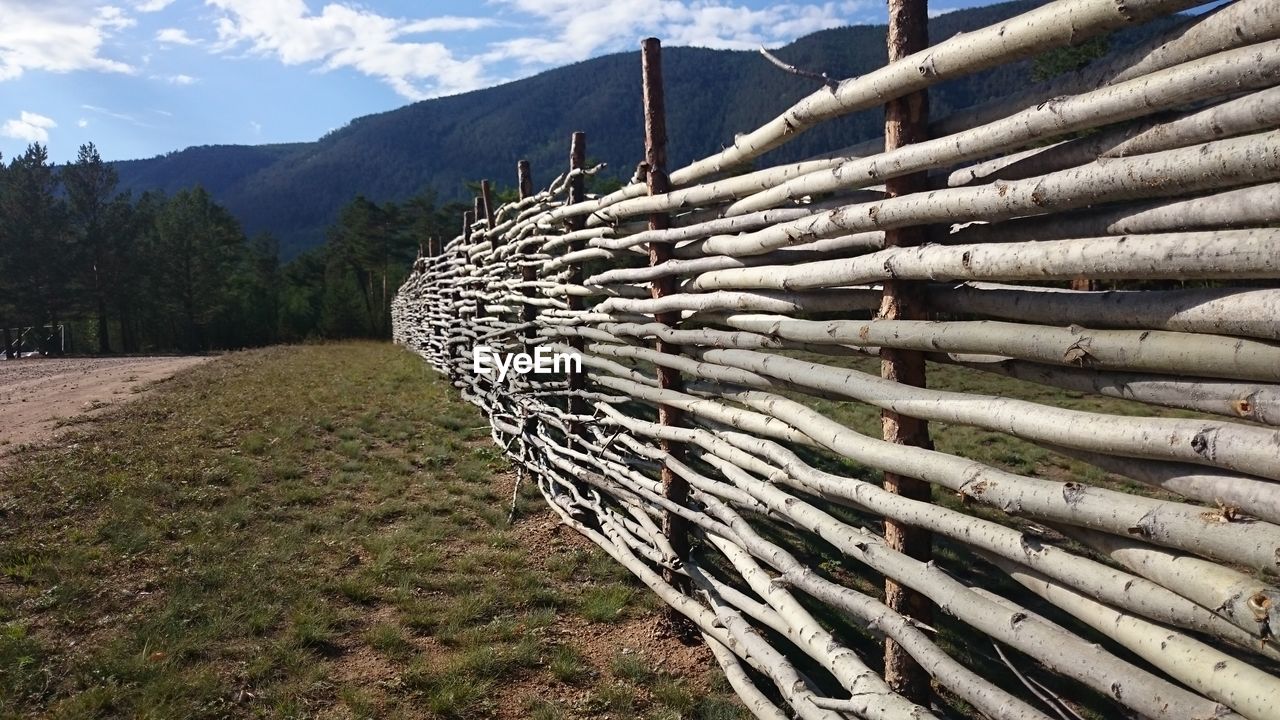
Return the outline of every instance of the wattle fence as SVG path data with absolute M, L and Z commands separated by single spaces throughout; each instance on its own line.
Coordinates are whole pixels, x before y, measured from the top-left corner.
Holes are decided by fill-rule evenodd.
M 718 153 L 666 174 L 660 60 L 655 41 L 643 51 L 647 154 L 631 184 L 602 196 L 588 194 L 585 137 L 574 135 L 568 171 L 538 193 L 520 163 L 520 199 L 495 208 L 487 182 L 459 237 L 432 244 L 392 303 L 395 338 L 443 373 L 490 419 L 494 439 L 558 515 L 626 566 L 705 638 L 743 702 L 760 718 L 1280 718 L 1280 275 L 1280 1 L 1243 0 L 1183 19 L 1141 47 L 1122 48 L 1078 71 L 926 124 L 918 111 L 926 87 L 1196 6 L 1195 0 L 1059 0 L 986 29 L 943 40 L 862 76 L 827 85 Z M 766 153 L 823 121 L 887 106 L 888 137 L 794 164 L 766 166 Z M 475 350 L 503 355 L 553 353 L 581 357 L 582 371 L 477 373 Z M 1005 441 L 1037 453 L 1039 463 L 975 461 L 978 445 Z M 928 427 L 973 429 L 981 441 L 933 449 Z M 868 407 L 874 433 L 850 419 Z

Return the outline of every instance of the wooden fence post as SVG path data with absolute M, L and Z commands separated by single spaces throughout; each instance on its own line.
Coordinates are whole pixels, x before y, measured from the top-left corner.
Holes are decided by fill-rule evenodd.
M 527 302 L 522 305 L 521 320 L 522 324 L 528 325 L 523 333 L 524 343 L 524 352 L 531 355 L 534 351 L 533 344 L 537 336 L 536 328 L 532 326 L 538 315 L 537 305 Z M 517 172 L 519 199 L 524 200 L 533 195 L 533 185 L 530 162 L 522 159 L 517 164 Z M 537 270 L 532 264 L 526 261 L 521 265 L 520 274 L 523 286 L 521 294 L 527 298 L 533 298 L 537 294 L 533 285 L 537 278 Z M 528 254 L 534 252 L 531 246 L 524 254 Z
M 569 370 L 568 375 L 568 389 L 570 393 L 567 409 L 571 415 L 586 415 L 588 404 L 580 394 L 585 388 L 585 375 L 582 371 Z M 586 137 L 584 132 L 576 131 L 571 136 L 569 171 L 580 170 L 586 168 Z M 585 175 L 578 174 L 570 178 L 567 202 L 571 205 L 585 201 Z M 572 263 L 570 267 L 567 283 L 571 285 L 581 285 L 585 276 L 580 263 Z M 581 295 L 570 294 L 566 300 L 570 311 L 584 311 L 584 299 Z M 570 232 L 582 229 L 585 225 L 585 219 L 581 216 L 570 217 L 567 222 Z M 584 348 L 584 340 L 579 336 L 572 336 L 568 344 L 580 354 Z M 566 252 L 575 252 L 584 248 L 586 241 L 576 241 L 569 244 Z M 577 436 L 582 430 L 576 423 L 570 423 L 570 436 Z
M 670 183 L 666 172 L 667 156 L 667 140 L 660 39 L 648 38 L 642 41 L 642 77 L 647 191 L 650 196 L 670 192 Z M 686 519 L 667 511 L 664 515 L 663 531 L 678 558 L 686 559 L 689 551 L 689 529 Z M 661 473 L 664 497 L 682 506 L 687 503 L 688 483 L 664 464 Z M 680 391 L 683 387 L 679 372 L 671 368 L 656 366 L 659 388 Z M 675 276 L 666 276 L 651 282 L 650 294 L 655 300 L 676 293 Z M 655 242 L 648 245 L 650 267 L 672 259 L 671 244 Z M 663 425 L 681 425 L 683 413 L 677 408 L 659 405 L 659 422 Z M 670 217 L 664 213 L 649 214 L 648 224 L 649 230 L 661 230 L 670 228 Z M 656 313 L 655 321 L 672 327 L 679 323 L 680 312 Z M 679 354 L 679 347 L 658 339 L 654 348 L 661 353 Z M 679 443 L 661 440 L 662 450 L 673 456 L 679 456 L 681 447 Z M 683 585 L 683 577 L 664 568 L 664 579 L 678 586 Z
M 927 0 L 889 0 L 888 53 L 890 63 L 928 47 Z M 920 91 L 885 103 L 885 151 L 927 139 L 928 107 L 926 91 Z M 885 639 L 885 678 L 892 688 L 917 704 L 929 707 L 930 682 L 928 673 L 893 639 Z M 888 280 L 883 283 L 883 295 L 879 318 L 887 320 L 924 319 L 924 282 Z M 925 360 L 923 352 L 881 349 L 882 377 L 917 387 L 925 386 Z M 932 557 L 932 536 L 930 532 L 886 518 L 884 534 L 890 547 L 927 562 Z M 882 414 L 883 438 L 893 443 L 923 447 L 931 447 L 927 422 L 885 410 Z M 896 611 L 927 624 L 931 622 L 932 605 L 926 596 L 887 578 L 885 582 L 886 603 Z M 884 472 L 884 489 L 909 498 L 927 501 L 931 500 L 930 485 L 918 479 Z M 889 198 L 928 190 L 926 172 L 886 180 L 886 190 Z M 913 227 L 885 231 L 885 247 L 921 245 L 925 239 L 924 227 Z
M 520 201 L 526 199 L 533 195 L 533 185 L 530 162 L 526 159 L 518 160 L 517 167 L 518 189 Z
M 465 256 L 470 242 L 475 215 L 473 211 L 465 211 L 462 216 L 462 241 L 459 251 Z M 455 382 L 461 378 L 462 374 L 459 370 L 459 363 L 465 364 L 465 359 L 462 355 L 465 347 L 459 342 L 449 352 L 452 361 L 449 367 L 450 371 L 450 376 Z M 463 290 L 456 281 L 451 290 L 449 298 L 452 316 L 455 322 L 459 322 L 461 315 L 462 300 Z M 446 339 L 447 343 L 451 339 Z
M 490 184 L 488 179 L 481 180 L 481 194 L 480 198 L 483 210 L 483 216 L 488 230 L 492 230 L 495 226 L 494 217 L 494 209 Z

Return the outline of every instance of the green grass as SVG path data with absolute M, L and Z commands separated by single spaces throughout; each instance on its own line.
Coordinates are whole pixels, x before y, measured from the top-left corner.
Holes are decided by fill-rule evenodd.
M 592 622 L 616 622 L 623 619 L 623 614 L 635 594 L 634 589 L 623 584 L 612 584 L 603 586 L 591 588 L 583 594 L 580 607 L 582 615 Z
M 527 486 L 519 499 L 520 521 L 508 526 L 504 460 L 490 443 L 484 420 L 417 358 L 387 344 L 353 343 L 272 349 L 234 354 L 180 375 L 148 396 L 109 412 L 100 422 L 74 425 L 67 443 L 19 453 L 0 475 L 0 718 L 256 718 L 260 717 L 595 718 L 596 708 L 621 708 L 642 717 L 745 718 L 724 688 L 709 690 L 711 677 L 675 678 L 593 657 L 567 627 L 637 621 L 656 613 L 656 603 L 615 562 L 582 541 L 551 549 L 527 539 L 521 522 L 547 522 L 537 491 Z

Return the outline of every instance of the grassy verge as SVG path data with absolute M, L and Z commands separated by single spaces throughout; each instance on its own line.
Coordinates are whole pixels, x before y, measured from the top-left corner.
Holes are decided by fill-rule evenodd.
M 233 355 L 179 376 L 152 394 L 77 430 L 66 444 L 22 453 L 0 474 L 0 718 L 43 717 L 214 718 L 233 717 L 574 718 L 578 717 L 743 718 L 704 651 L 659 636 L 656 602 L 607 557 L 550 519 L 528 488 L 520 497 L 521 514 L 513 528 L 506 519 L 512 482 L 480 416 L 411 355 L 386 344 L 346 344 L 272 349 Z

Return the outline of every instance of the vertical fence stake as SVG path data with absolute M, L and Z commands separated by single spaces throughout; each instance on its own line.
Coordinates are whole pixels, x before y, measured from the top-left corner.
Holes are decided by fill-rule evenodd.
M 537 306 L 530 301 L 537 295 L 534 285 L 537 278 L 537 271 L 527 256 L 537 251 L 533 245 L 526 245 L 523 251 L 516 248 L 511 260 L 518 264 L 521 287 L 520 293 L 526 300 L 521 306 L 519 322 L 526 326 L 522 333 L 522 350 L 527 355 L 533 355 L 536 349 L 535 344 L 537 333 L 534 325 L 538 312 Z M 536 426 L 535 413 L 526 413 L 522 410 L 520 453 L 520 462 L 516 464 L 516 479 L 513 485 L 508 524 L 515 522 L 521 486 L 525 475 L 525 468 L 531 464 L 530 438 L 534 435 Z M 533 185 L 529 160 L 522 159 L 517 162 L 517 183 L 519 200 L 524 201 L 533 196 Z
M 585 374 L 579 370 L 569 370 L 567 381 L 570 394 L 567 406 L 570 415 L 584 415 L 588 412 L 586 401 L 580 394 L 585 388 Z M 580 170 L 586 168 L 586 136 L 584 132 L 576 131 L 571 136 L 569 171 Z M 567 202 L 571 205 L 585 201 L 585 175 L 578 174 L 570 177 Z M 584 278 L 583 270 L 580 263 L 572 263 L 569 267 L 568 285 L 581 285 Z M 567 299 L 568 310 L 580 312 L 584 309 L 584 299 L 581 295 L 570 294 Z M 585 225 L 585 217 L 575 216 L 567 220 L 569 231 L 581 230 Z M 579 336 L 572 336 L 568 344 L 580 355 L 584 348 L 584 340 Z M 586 241 L 575 241 L 568 244 L 566 252 L 575 252 L 584 248 Z M 576 423 L 569 424 L 571 438 L 579 436 L 583 429 Z
M 889 0 L 888 58 L 891 63 L 928 47 L 927 0 Z M 923 141 L 927 138 L 928 107 L 926 91 L 920 91 L 885 103 L 885 151 Z M 885 639 L 885 679 L 892 688 L 918 704 L 928 707 L 930 700 L 930 676 L 893 639 Z M 925 318 L 923 282 L 890 280 L 883 283 L 883 296 L 879 317 L 887 320 Z M 925 384 L 925 360 L 924 353 L 885 348 L 881 352 L 883 378 L 922 388 Z M 889 546 L 920 560 L 928 561 L 932 554 L 932 537 L 930 532 L 886 518 L 884 534 Z M 883 439 L 899 444 L 931 448 L 927 422 L 885 410 L 882 414 Z M 886 603 L 895 610 L 927 624 L 931 622 L 932 607 L 927 597 L 887 578 L 885 582 Z M 885 472 L 884 489 L 903 496 L 926 501 L 931 499 L 930 486 L 921 480 Z M 928 190 L 926 174 L 922 172 L 887 180 L 886 189 L 889 198 Z M 915 227 L 885 231 L 885 247 L 920 245 L 925 239 L 924 228 Z
M 483 217 L 486 223 L 487 229 L 491 231 L 494 227 L 494 210 L 490 182 L 486 179 L 481 181 L 481 195 L 480 199 L 483 207 Z
M 459 371 L 460 363 L 465 363 L 465 347 L 459 342 L 449 354 L 452 360 L 450 367 L 450 378 L 457 384 L 463 374 Z M 472 227 L 475 215 L 472 211 L 465 211 L 462 216 L 462 242 L 458 251 L 465 257 L 471 239 Z M 449 299 L 451 314 L 455 322 L 461 323 L 462 290 L 456 282 L 451 290 Z
M 526 159 L 518 160 L 517 167 L 518 189 L 520 201 L 533 196 L 533 183 L 530 162 Z
M 536 329 L 531 324 L 537 319 L 537 306 L 529 302 L 522 304 L 521 320 L 522 324 L 530 325 L 523 331 L 524 343 L 524 352 L 529 355 L 534 352 L 533 343 L 537 336 Z M 520 160 L 517 164 L 517 172 L 519 199 L 525 200 L 533 196 L 533 184 L 529 160 Z M 523 286 L 521 294 L 527 298 L 533 298 L 536 294 L 533 284 L 537 279 L 536 268 L 530 263 L 526 261 L 521 264 L 520 275 Z M 532 253 L 534 249 L 530 246 L 523 254 Z
M 670 191 L 670 183 L 666 172 L 667 156 L 667 140 L 660 39 L 648 38 L 642 41 L 642 76 L 647 190 L 649 195 L 663 194 Z M 686 559 L 689 552 L 689 530 L 686 519 L 666 511 L 663 521 L 664 534 L 678 558 Z M 664 497 L 682 506 L 687 503 L 688 483 L 664 463 L 661 472 Z M 657 378 L 661 389 L 682 390 L 682 380 L 677 370 L 658 365 Z M 675 277 L 665 276 L 651 282 L 651 298 L 663 298 L 676 292 Z M 653 266 L 671 260 L 672 249 L 669 243 L 649 243 L 649 265 Z M 659 421 L 661 425 L 676 426 L 682 424 L 682 412 L 677 408 L 659 405 Z M 670 227 L 670 217 L 664 213 L 654 213 L 648 217 L 649 230 L 662 230 Z M 670 326 L 678 324 L 681 315 L 677 312 L 655 313 L 655 321 Z M 658 352 L 678 354 L 680 348 L 658 339 L 654 347 Z M 681 447 L 679 443 L 661 440 L 662 449 L 670 455 L 679 456 Z M 679 587 L 683 586 L 683 577 L 665 568 L 663 578 Z

